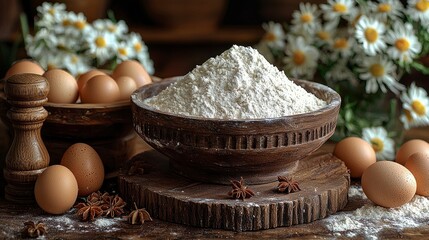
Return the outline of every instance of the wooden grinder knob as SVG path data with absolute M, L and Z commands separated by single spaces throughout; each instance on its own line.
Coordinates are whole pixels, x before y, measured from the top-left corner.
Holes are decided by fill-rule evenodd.
M 41 128 L 49 113 L 43 108 L 43 104 L 47 101 L 47 97 L 49 90 L 49 85 L 46 79 L 40 75 L 32 74 L 18 74 L 6 79 L 4 89 L 7 101 L 10 105 L 7 115 L 11 122 L 14 133 L 13 140 L 5 159 L 4 176 L 7 183 L 5 190 L 5 198 L 13 202 L 25 204 L 34 203 L 34 185 L 38 175 L 49 165 L 50 158 L 47 150 L 41 138 Z

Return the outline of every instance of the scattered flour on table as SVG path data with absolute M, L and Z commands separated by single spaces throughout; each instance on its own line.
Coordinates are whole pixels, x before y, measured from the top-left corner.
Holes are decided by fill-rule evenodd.
M 355 197 L 363 199 L 367 199 L 367 198 L 363 191 L 361 187 L 356 185 L 353 185 L 349 187 L 348 196 L 352 198 L 353 197 Z
M 272 118 L 314 111 L 325 106 L 326 102 L 318 98 L 293 82 L 281 71 L 271 64 L 254 48 L 235 45 L 218 56 L 210 59 L 195 68 L 182 78 L 155 96 L 146 100 L 145 103 L 160 111 L 189 116 L 223 119 L 245 119 Z
M 388 229 L 401 230 L 405 228 L 410 228 L 427 225 L 429 218 L 429 198 L 416 195 L 409 203 L 397 208 L 386 208 L 375 205 L 369 202 L 360 208 L 349 212 L 340 212 L 321 221 L 323 221 L 328 229 L 338 236 L 354 237 L 359 236 L 365 239 L 378 239 L 378 233 L 384 229 Z M 360 186 L 351 186 L 349 190 L 349 197 L 355 197 L 363 199 L 367 199 Z
M 78 230 L 81 232 L 87 232 L 96 230 L 97 231 L 109 232 L 113 232 L 118 230 L 118 228 L 114 226 L 119 225 L 119 221 L 124 221 L 120 218 L 111 218 L 101 217 L 97 218 L 93 221 L 86 222 L 84 221 L 80 221 L 76 219 L 71 219 L 71 216 L 66 215 L 54 216 L 44 218 L 39 221 L 44 222 L 47 226 L 49 232 L 49 228 L 58 230 L 63 231 L 73 231 Z

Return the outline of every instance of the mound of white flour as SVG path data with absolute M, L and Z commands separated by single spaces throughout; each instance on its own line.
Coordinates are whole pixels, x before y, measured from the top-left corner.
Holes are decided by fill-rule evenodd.
M 325 102 L 289 80 L 284 73 L 271 64 L 254 48 L 233 45 L 230 49 L 198 66 L 182 78 L 155 96 L 145 101 L 145 103 L 161 111 L 181 115 L 221 119 L 247 119 L 270 118 L 292 115 L 313 111 L 325 106 Z

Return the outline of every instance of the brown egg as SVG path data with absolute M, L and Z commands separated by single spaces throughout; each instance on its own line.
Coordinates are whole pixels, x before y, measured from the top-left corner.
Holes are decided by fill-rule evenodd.
M 137 88 L 136 82 L 131 78 L 126 76 L 124 76 L 117 78 L 116 81 L 118 85 L 120 92 L 120 100 L 129 100 L 131 95 Z
M 74 175 L 77 181 L 78 187 L 78 196 L 86 196 L 95 191 L 99 190 L 103 184 L 104 178 L 104 167 L 101 159 L 97 152 L 89 145 L 84 143 L 77 143 L 72 145 L 65 151 L 61 160 L 61 164 L 69 169 Z
M 54 103 L 75 103 L 79 97 L 78 86 L 76 81 L 74 77 L 69 73 L 61 69 L 53 69 L 45 72 L 43 75 L 49 83 L 50 89 L 48 95 L 48 101 Z
M 427 142 L 423 140 L 419 139 L 412 139 L 402 144 L 398 150 L 396 154 L 396 162 L 400 163 L 400 164 L 404 165 L 408 159 L 411 154 L 418 152 L 429 152 L 429 146 Z
M 127 60 L 118 64 L 114 70 L 112 74 L 112 78 L 116 79 L 122 76 L 126 76 L 130 77 L 134 79 L 136 83 L 138 88 L 144 85 L 152 83 L 151 77 L 149 75 L 141 63 L 138 62 L 133 60 Z
M 345 163 L 350 172 L 351 177 L 356 178 L 360 178 L 365 169 L 371 165 L 376 162 L 376 155 L 374 150 L 370 144 L 364 140 L 360 138 L 356 137 L 347 137 L 342 140 L 336 144 L 334 151 L 334 155 Z
M 91 78 L 98 75 L 107 75 L 107 74 L 97 69 L 93 69 L 80 75 L 77 80 L 78 88 L 80 92 L 82 88 L 90 78 Z
M 40 75 L 43 75 L 45 71 L 39 64 L 32 60 L 25 59 L 16 62 L 10 67 L 6 73 L 4 78 L 6 79 L 13 75 L 17 74 L 26 73 L 32 73 Z
M 361 182 L 362 188 L 367 197 L 376 204 L 388 208 L 398 207 L 408 202 L 412 199 L 416 192 L 417 185 L 416 180 L 410 171 L 402 165 L 391 161 L 378 161 L 367 168 L 362 175 Z
M 425 196 L 429 196 L 429 152 L 419 152 L 412 154 L 408 159 L 405 164 L 405 167 L 411 171 L 415 178 L 417 183 L 417 189 L 416 193 L 419 195 Z
M 35 184 L 34 191 L 36 201 L 39 206 L 45 211 L 52 214 L 60 214 L 64 213 L 70 209 L 76 201 L 78 194 L 78 185 L 75 177 L 73 173 L 67 168 L 63 166 L 59 165 L 52 165 L 45 169 L 38 177 Z
M 120 91 L 118 85 L 115 80 L 110 77 L 106 75 L 96 75 L 88 80 L 86 84 L 82 88 L 80 94 L 82 104 L 83 103 L 109 103 L 114 102 L 119 100 L 120 96 Z

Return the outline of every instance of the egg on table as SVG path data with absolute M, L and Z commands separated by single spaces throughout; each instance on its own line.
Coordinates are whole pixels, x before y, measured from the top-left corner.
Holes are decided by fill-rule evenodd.
M 103 183 L 104 179 L 104 168 L 103 163 L 100 157 L 96 151 L 90 145 L 83 143 L 75 143 L 68 148 L 64 153 L 60 164 L 68 168 L 74 175 L 77 181 L 78 187 L 78 196 L 86 196 L 100 189 Z
M 362 188 L 365 194 L 371 201 L 380 206 L 388 208 L 398 207 L 410 201 L 416 193 L 417 185 L 416 180 L 411 171 L 402 165 L 392 161 L 388 161 L 378 161 L 367 168 L 363 173 L 361 180 Z
M 71 74 L 64 70 L 60 69 L 53 69 L 46 71 L 43 75 L 49 83 L 50 89 L 48 95 L 48 101 L 54 103 L 75 103 L 79 96 L 78 86 L 75 78 Z
M 426 141 L 419 139 L 411 139 L 413 140 L 409 140 L 401 145 L 396 154 L 396 162 L 401 163 L 403 166 L 411 155 L 417 152 L 428 152 L 429 154 L 429 145 Z
M 82 88 L 90 78 L 91 78 L 98 75 L 107 75 L 106 73 L 101 71 L 97 69 L 92 69 L 80 75 L 77 80 L 78 88 L 80 92 Z
M 120 96 L 119 100 L 129 100 L 132 93 L 137 89 L 137 85 L 135 81 L 130 77 L 124 76 L 122 76 L 116 79 L 115 79 L 118 85 L 120 92 Z
M 334 155 L 345 163 L 346 167 L 350 170 L 351 177 L 356 178 L 360 178 L 367 167 L 368 167 L 376 162 L 376 154 L 373 148 L 369 143 L 362 139 L 357 137 L 348 137 L 343 139 L 337 143 L 334 149 Z
M 405 166 L 414 176 L 416 180 L 417 186 L 416 194 L 423 196 L 429 196 L 429 152 L 418 152 L 409 156 L 408 160 L 406 161 Z
M 74 175 L 69 169 L 64 166 L 58 165 L 53 165 L 46 168 L 37 178 L 34 189 L 35 198 L 38 205 L 45 211 L 52 214 L 60 214 L 64 213 L 70 209 L 76 201 L 78 194 L 78 185 L 76 179 Z
M 9 68 L 4 77 L 6 79 L 14 75 L 18 74 L 27 73 L 31 73 L 39 75 L 43 75 L 45 71 L 39 64 L 34 61 L 28 59 L 24 59 L 16 62 Z
M 142 64 L 137 61 L 133 60 L 127 60 L 118 64 L 115 68 L 112 73 L 112 78 L 117 79 L 123 76 L 131 77 L 136 82 L 137 88 L 138 88 L 144 85 L 149 84 L 153 81 L 152 80 L 150 76 L 145 69 Z
M 107 75 L 96 75 L 89 79 L 86 83 L 82 88 L 80 92 L 81 103 L 109 103 L 117 101 L 120 99 L 120 91 L 118 85 L 114 79 Z

